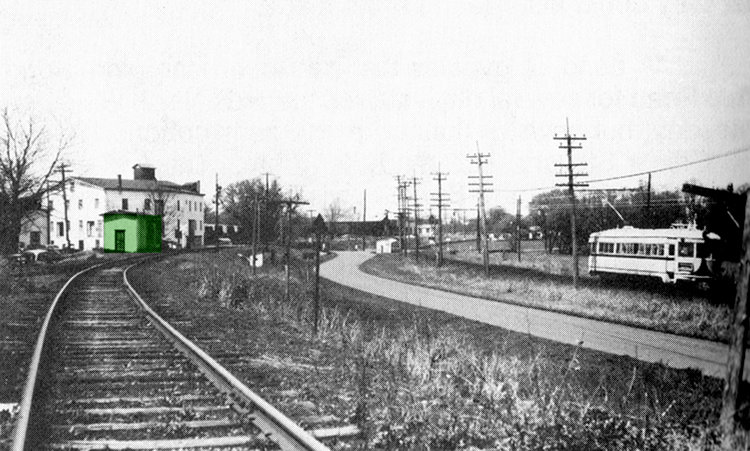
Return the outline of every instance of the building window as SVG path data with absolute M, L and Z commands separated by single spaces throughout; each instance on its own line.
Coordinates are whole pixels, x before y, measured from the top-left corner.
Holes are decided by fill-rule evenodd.
M 192 211 L 192 201 L 188 200 L 187 203 L 188 207 L 188 211 Z
M 151 199 L 145 199 L 144 202 L 144 210 L 146 210 L 147 211 L 151 209 Z
M 199 222 L 199 230 L 203 230 L 203 224 L 202 220 L 200 221 Z
M 94 233 L 94 229 L 95 223 L 94 221 L 88 221 L 87 224 L 87 237 L 93 237 Z
M 54 209 L 53 205 L 53 201 L 51 200 L 49 201 L 48 202 L 48 210 L 51 211 Z
M 122 210 L 127 211 L 128 209 L 128 200 L 127 198 L 123 198 L 122 201 Z
M 155 214 L 159 215 L 163 215 L 164 213 L 164 200 L 158 198 L 155 202 Z
M 94 201 L 94 207 L 98 209 L 99 207 L 99 198 L 95 198 Z
M 59 238 L 60 237 L 64 236 L 64 223 L 62 222 L 57 222 L 58 234 Z
M 180 200 L 177 200 L 176 207 L 177 205 L 177 211 L 180 211 Z
M 103 234 L 103 220 L 99 219 L 98 221 L 97 219 L 97 236 L 101 238 Z
M 71 193 L 74 192 L 75 192 L 75 184 L 72 180 L 70 183 L 70 189 Z
M 83 199 L 79 199 L 78 202 L 78 208 L 79 210 L 83 209 Z
M 180 219 L 177 219 L 176 226 L 176 230 L 180 230 Z
M 79 233 L 83 234 L 83 220 L 79 220 Z

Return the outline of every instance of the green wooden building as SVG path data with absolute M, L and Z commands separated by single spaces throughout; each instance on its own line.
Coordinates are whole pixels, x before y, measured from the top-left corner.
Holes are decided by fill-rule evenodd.
M 150 215 L 125 211 L 110 211 L 103 214 L 104 241 L 103 246 L 105 252 L 131 253 L 154 252 L 161 252 L 162 224 L 162 217 L 158 215 Z

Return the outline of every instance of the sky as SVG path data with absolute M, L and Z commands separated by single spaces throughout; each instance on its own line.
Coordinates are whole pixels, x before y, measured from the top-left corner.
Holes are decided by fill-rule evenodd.
M 493 176 L 494 192 L 487 194 L 487 204 L 513 211 L 520 194 L 524 212 L 534 191 L 519 191 L 555 185 L 556 163 L 566 162 L 566 154 L 552 138 L 566 132 L 566 117 L 572 134 L 588 138 L 572 155 L 575 162 L 586 162 L 590 180 L 642 172 L 750 147 L 750 3 L 743 1 L 455 1 L 270 1 L 227 2 L 22 2 L 4 1 L 0 20 L 0 106 L 21 119 L 30 117 L 46 125 L 50 137 L 61 132 L 75 136 L 66 156 L 77 176 L 131 177 L 134 163 L 153 164 L 158 178 L 182 183 L 199 180 L 208 201 L 217 172 L 222 186 L 268 172 L 284 187 L 300 192 L 313 210 L 322 211 L 335 200 L 362 219 L 363 191 L 367 190 L 367 219 L 377 219 L 397 207 L 395 175 L 421 178 L 417 193 L 425 206 L 437 188 L 432 172 L 448 172 L 444 187 L 454 208 L 475 208 L 476 194 L 469 193 L 468 176 L 477 172 L 466 156 L 477 151 L 491 154 L 484 171 Z M 750 151 L 711 162 L 652 175 L 654 189 L 674 189 L 689 181 L 711 186 L 750 183 Z M 596 188 L 637 187 L 645 176 L 591 185 Z

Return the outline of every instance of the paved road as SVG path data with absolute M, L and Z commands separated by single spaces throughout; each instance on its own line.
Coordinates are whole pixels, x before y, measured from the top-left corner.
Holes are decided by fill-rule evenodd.
M 727 359 L 727 346 L 709 341 L 682 337 L 531 308 L 471 297 L 389 280 L 367 274 L 359 270 L 359 265 L 371 257 L 371 253 L 357 252 L 337 252 L 337 257 L 321 265 L 321 274 L 324 278 L 356 289 L 392 299 L 442 311 L 500 327 L 564 343 L 575 344 L 582 340 L 583 347 L 619 355 L 628 355 L 643 361 L 664 363 L 675 368 L 698 368 L 706 375 L 723 378 Z M 750 371 L 746 365 L 744 377 L 750 381 Z

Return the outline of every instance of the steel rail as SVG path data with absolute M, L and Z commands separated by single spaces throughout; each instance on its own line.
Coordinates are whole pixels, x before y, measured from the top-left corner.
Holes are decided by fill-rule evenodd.
M 174 328 L 149 307 L 128 281 L 126 272 L 139 263 L 135 263 L 127 267 L 123 272 L 123 280 L 130 293 L 143 311 L 148 315 L 154 325 L 179 349 L 193 361 L 201 370 L 218 388 L 232 395 L 240 407 L 251 409 L 255 415 L 253 422 L 259 429 L 284 450 L 322 451 L 330 449 L 317 440 L 313 435 L 306 431 L 250 389 L 200 348 Z
M 71 276 L 61 289 L 57 293 L 46 315 L 37 338 L 28 373 L 18 416 L 15 427 L 13 443 L 11 449 L 14 451 L 24 451 L 36 383 L 47 333 L 53 315 L 62 296 L 67 288 L 78 276 L 92 270 L 111 262 L 104 262 L 86 268 Z

